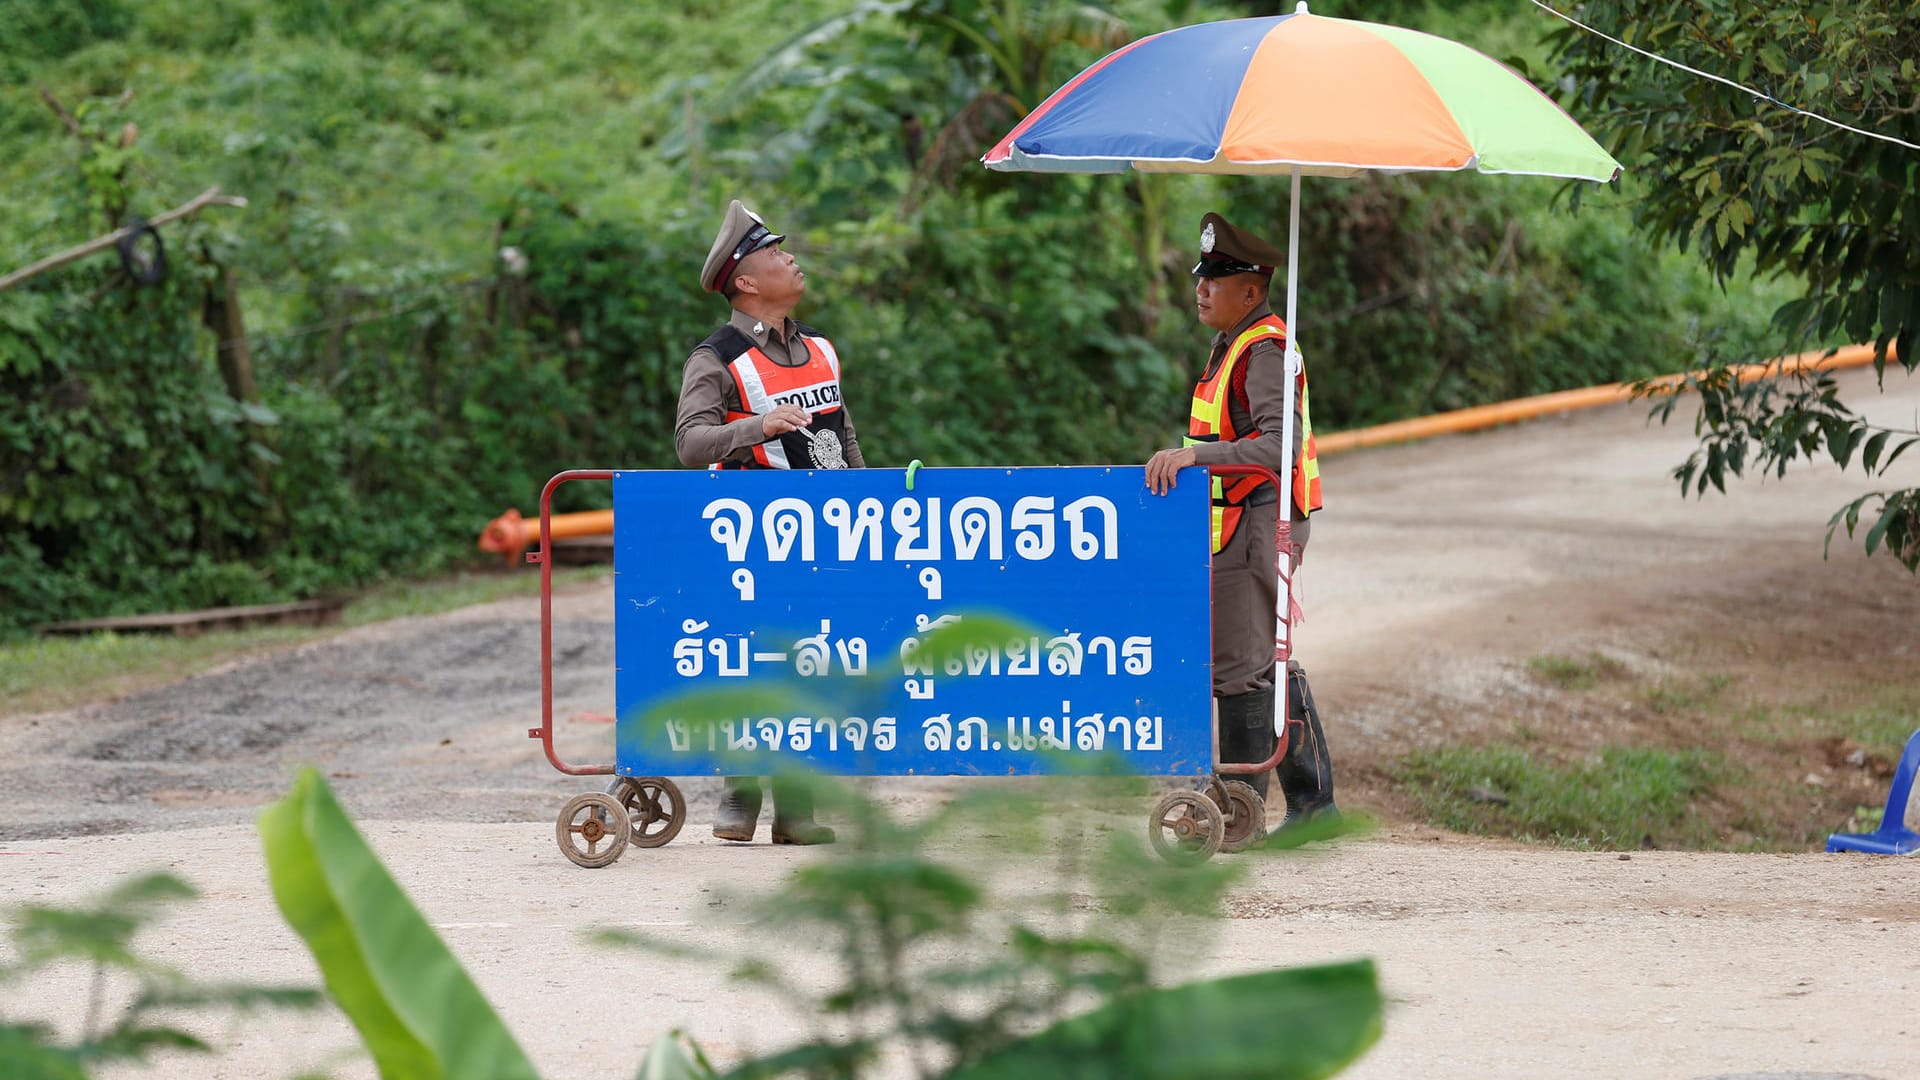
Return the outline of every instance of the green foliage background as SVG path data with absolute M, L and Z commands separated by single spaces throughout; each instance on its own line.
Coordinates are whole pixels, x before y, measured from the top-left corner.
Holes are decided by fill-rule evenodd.
M 0 0 L 0 179 L 12 211 L 0 223 L 0 269 L 11 269 L 219 185 L 251 202 L 165 227 L 170 277 L 141 289 L 105 254 L 0 293 L 0 634 L 54 618 L 305 596 L 472 559 L 480 525 L 511 505 L 528 512 L 545 477 L 568 467 L 675 467 L 670 434 L 682 360 L 725 312 L 693 280 L 727 198 L 743 197 L 789 234 L 814 287 L 799 315 L 836 338 L 870 464 L 1134 463 L 1176 438 L 1206 334 L 1190 315 L 1192 231 L 1207 208 L 1282 235 L 1286 185 L 1251 178 L 998 176 L 974 161 L 1037 98 L 1121 41 L 1183 22 L 1276 11 L 1270 3 L 938 0 L 742 0 L 738 3 L 493 0 Z M 1726 292 L 1678 253 L 1652 253 L 1631 231 L 1634 182 L 1585 193 L 1577 215 L 1555 181 L 1464 176 L 1309 182 L 1304 202 L 1301 327 L 1321 430 L 1689 367 L 1712 340 L 1758 340 L 1783 287 L 1736 278 Z M 1430 28 L 1514 61 L 1551 86 L 1543 17 L 1496 3 L 1323 2 L 1316 11 Z M 260 400 L 235 402 L 219 375 L 202 306 L 223 271 L 238 277 Z M 70 109 L 86 136 L 77 140 L 41 98 L 42 87 Z
M 1790 339 L 1872 341 L 1883 381 L 1891 358 L 1909 374 L 1920 368 L 1920 112 L 1913 90 L 1920 67 L 1920 2 L 1876 0 L 1842 6 L 1797 5 L 1764 9 L 1714 0 L 1593 0 L 1585 13 L 1676 63 L 1706 64 L 1784 101 L 1809 104 L 1825 124 L 1780 108 L 1756 108 L 1748 93 L 1652 64 L 1622 65 L 1611 45 L 1568 27 L 1555 34 L 1556 56 L 1576 100 L 1620 159 L 1642 164 L 1648 192 L 1633 213 L 1643 235 L 1695 251 L 1722 281 L 1742 277 L 1747 267 L 1800 280 L 1798 294 L 1775 313 L 1775 328 Z M 1824 376 L 1736 383 L 1718 369 L 1688 385 L 1698 393 L 1698 449 L 1674 473 L 1682 491 L 1724 490 L 1727 475 L 1780 473 L 1795 459 L 1824 457 L 1890 489 L 1868 490 L 1834 512 L 1827 533 L 1857 533 L 1867 554 L 1880 550 L 1920 573 L 1920 486 L 1912 486 L 1913 457 L 1901 473 L 1892 464 L 1920 441 L 1920 426 L 1870 421 L 1841 399 L 1833 379 Z M 1753 359 L 1736 348 L 1722 351 L 1731 360 Z

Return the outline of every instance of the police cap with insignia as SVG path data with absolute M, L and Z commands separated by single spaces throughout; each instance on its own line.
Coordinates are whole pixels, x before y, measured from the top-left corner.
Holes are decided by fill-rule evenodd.
M 1251 233 L 1235 228 L 1219 214 L 1210 212 L 1204 216 L 1200 243 L 1201 255 L 1191 272 L 1194 276 L 1211 278 L 1247 273 L 1271 276 L 1284 257 L 1280 250 Z
M 786 236 L 771 231 L 760 217 L 737 200 L 731 201 L 720 229 L 707 256 L 702 271 L 701 282 L 704 289 L 711 292 L 725 292 L 742 260 L 755 251 L 782 242 Z

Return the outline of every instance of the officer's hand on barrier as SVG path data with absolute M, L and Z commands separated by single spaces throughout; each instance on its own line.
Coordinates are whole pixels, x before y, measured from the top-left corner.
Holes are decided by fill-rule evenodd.
M 1166 494 L 1176 486 L 1178 470 L 1195 464 L 1196 454 L 1190 446 L 1174 449 L 1167 449 L 1157 452 L 1146 465 L 1145 479 L 1149 490 L 1156 495 Z

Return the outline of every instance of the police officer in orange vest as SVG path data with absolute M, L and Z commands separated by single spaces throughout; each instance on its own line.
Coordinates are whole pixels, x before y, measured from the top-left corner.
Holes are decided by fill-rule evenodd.
M 759 216 L 733 200 L 700 272 L 702 288 L 725 296 L 733 309 L 729 320 L 692 351 L 685 363 L 675 431 L 675 447 L 682 464 L 699 467 L 801 469 L 865 467 L 853 424 L 842 400 L 839 355 L 825 335 L 789 317 L 805 292 L 806 275 Z M 833 843 L 834 831 L 815 822 L 810 791 L 775 779 L 773 787 L 774 817 L 771 836 L 775 844 Z M 757 777 L 727 777 L 712 833 L 723 840 L 751 841 L 760 812 L 761 790 Z
M 1295 386 L 1294 446 L 1282 447 L 1286 381 L 1286 327 L 1269 304 L 1269 284 L 1284 253 L 1210 212 L 1203 219 L 1199 260 L 1194 269 L 1198 317 L 1215 331 L 1209 362 L 1193 396 L 1188 435 L 1181 448 L 1158 451 L 1146 465 L 1146 481 L 1156 495 L 1173 488 L 1178 470 L 1191 465 L 1258 464 L 1291 481 L 1285 494 L 1297 568 L 1309 535 L 1309 513 L 1321 506 L 1318 463 L 1309 419 L 1306 375 L 1302 369 Z M 1212 481 L 1213 521 L 1212 599 L 1213 673 L 1222 761 L 1258 762 L 1274 751 L 1274 667 L 1278 593 L 1275 539 L 1279 494 L 1267 482 L 1228 476 Z M 1276 771 L 1287 803 L 1285 825 L 1336 812 L 1329 755 L 1304 670 L 1288 661 L 1290 715 L 1304 721 Z M 1269 790 L 1267 773 L 1251 779 L 1264 801 Z

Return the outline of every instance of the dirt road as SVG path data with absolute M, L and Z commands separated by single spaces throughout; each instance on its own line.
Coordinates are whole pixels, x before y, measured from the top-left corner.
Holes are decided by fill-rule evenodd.
M 208 897 L 147 944 L 196 975 L 313 981 L 311 962 L 271 909 L 250 820 L 302 761 L 316 763 L 550 1077 L 627 1076 L 654 1034 L 682 1025 L 722 1056 L 779 1045 L 802 1022 L 701 967 L 593 951 L 577 937 L 586 926 L 641 926 L 691 944 L 722 938 L 722 895 L 764 889 L 810 853 L 724 845 L 704 835 L 712 784 L 687 786 L 696 816 L 675 843 L 590 874 L 565 863 L 552 843 L 552 814 L 584 784 L 553 773 L 524 731 L 537 717 L 537 608 L 514 600 L 447 615 L 365 627 L 314 645 L 72 712 L 0 719 L 0 901 L 63 899 L 95 894 L 126 870 L 172 866 Z M 1825 517 L 1860 486 L 1823 466 L 1698 502 L 1679 500 L 1665 474 L 1691 447 L 1686 427 L 1647 427 L 1639 405 L 1328 460 L 1328 500 L 1301 583 L 1308 618 L 1297 651 L 1312 671 L 1349 804 L 1393 813 L 1399 804 L 1385 764 L 1406 749 L 1527 726 L 1541 738 L 1581 746 L 1618 735 L 1618 720 L 1563 711 L 1525 672 L 1528 657 L 1596 649 L 1656 669 L 1692 645 L 1735 643 L 1759 671 L 1786 681 L 1868 667 L 1920 676 L 1913 635 L 1920 589 L 1904 570 L 1837 540 L 1832 561 L 1819 558 Z M 1365 954 L 1377 958 L 1392 1001 L 1384 1041 L 1348 1075 L 1359 1078 L 1920 1076 L 1920 907 L 1907 861 L 1818 855 L 1595 854 L 1522 849 L 1400 826 L 1293 861 L 1259 862 L 1195 969 L 1216 972 Z M 605 760 L 613 689 L 610 586 L 579 586 L 559 604 L 557 712 L 567 757 Z M 256 1078 L 326 1065 L 344 1076 L 371 1075 L 338 1016 L 262 1019 L 209 1033 L 229 1051 L 214 1062 L 176 1061 L 162 1075 Z M 1869 371 L 1839 376 L 1846 397 L 1884 421 L 1912 426 L 1920 412 L 1920 380 L 1892 377 L 1888 395 L 1873 397 Z M 0 1013 L 73 1020 L 86 993 L 78 973 L 0 997 Z M 954 781 L 890 782 L 884 797 L 909 810 L 950 793 Z M 1893 482 L 1914 484 L 1920 462 L 1903 460 Z

